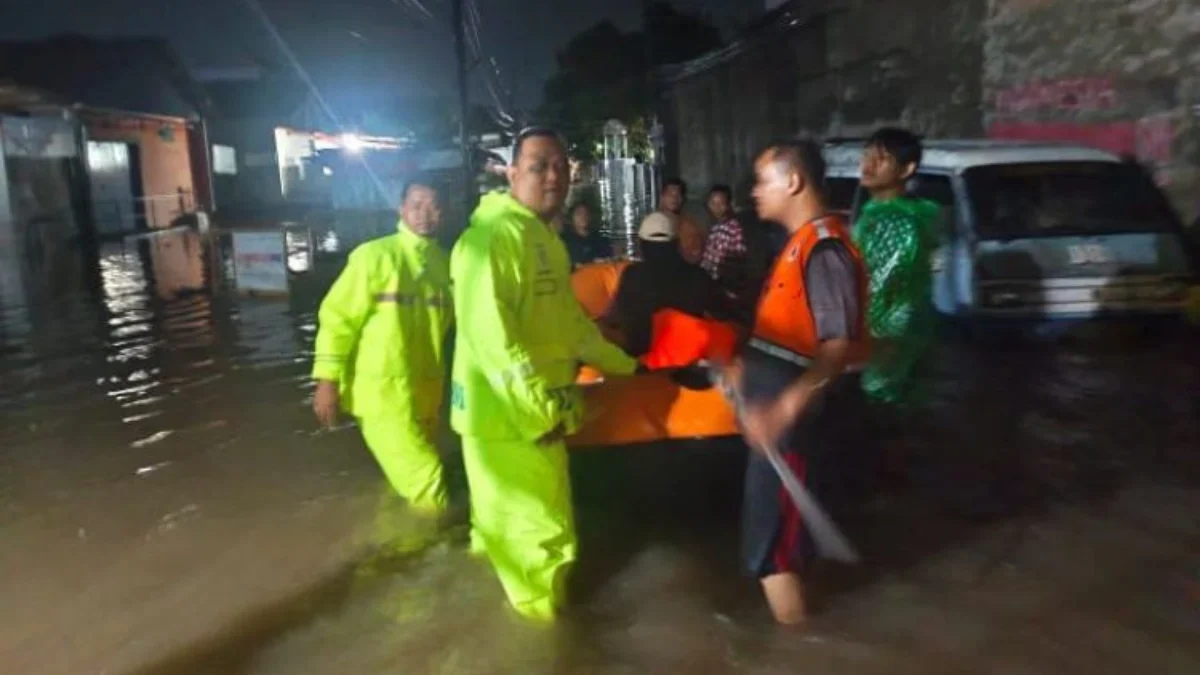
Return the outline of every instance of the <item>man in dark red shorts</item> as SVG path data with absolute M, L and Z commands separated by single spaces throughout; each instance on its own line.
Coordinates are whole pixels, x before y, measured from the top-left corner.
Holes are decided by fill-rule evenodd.
M 743 354 L 726 375 L 738 384 L 744 402 L 743 434 L 753 450 L 774 447 L 818 499 L 829 500 L 836 491 L 837 475 L 829 458 L 852 442 L 853 430 L 862 423 L 862 398 L 859 374 L 869 357 L 869 336 L 865 324 L 867 281 L 865 267 L 844 220 L 826 211 L 823 193 L 824 163 L 819 145 L 806 140 L 778 142 L 762 153 L 756 163 L 755 202 L 759 217 L 784 225 L 789 237 L 765 285 L 755 318 L 753 335 Z M 803 575 L 814 553 L 801 517 L 765 457 L 752 452 L 747 470 L 743 511 L 743 559 L 748 572 L 760 580 L 776 621 L 786 624 L 800 624 L 806 617 Z

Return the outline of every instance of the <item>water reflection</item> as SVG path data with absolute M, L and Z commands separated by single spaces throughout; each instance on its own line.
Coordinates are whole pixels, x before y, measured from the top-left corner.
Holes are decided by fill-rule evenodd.
M 802 636 L 772 628 L 756 588 L 735 570 L 736 509 L 744 451 L 733 443 L 697 443 L 576 453 L 572 467 L 582 542 L 572 613 L 551 630 L 533 628 L 509 615 L 490 569 L 467 554 L 463 524 L 435 534 L 379 492 L 384 484 L 353 429 L 315 433 L 306 404 L 315 304 L 338 265 L 322 255 L 283 300 L 237 297 L 214 289 L 197 235 L 183 231 L 107 246 L 100 254 L 98 295 L 81 286 L 52 304 L 0 306 L 1 355 L 0 496 L 0 570 L 0 671 L 19 673 L 217 674 L 394 673 L 635 673 L 928 672 L 932 662 L 954 672 L 1194 672 L 1200 661 L 1194 638 L 1200 611 L 1191 595 L 1200 546 L 1196 403 L 1200 358 L 1187 341 L 1088 343 L 1050 348 L 946 342 L 938 356 L 931 405 L 895 430 L 888 446 L 906 449 L 914 473 L 909 490 L 877 500 L 844 522 L 868 561 L 861 568 L 822 567 L 817 586 L 825 610 Z M 448 461 L 463 503 L 461 471 L 448 444 Z

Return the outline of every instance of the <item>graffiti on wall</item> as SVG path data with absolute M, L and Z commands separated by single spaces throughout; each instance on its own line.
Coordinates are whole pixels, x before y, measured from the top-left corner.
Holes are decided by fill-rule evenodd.
M 987 136 L 997 139 L 1078 143 L 1123 156 L 1132 156 L 1158 170 L 1157 174 L 1160 182 L 1166 182 L 1166 174 L 1160 170 L 1172 164 L 1172 147 L 1174 136 L 1174 129 L 1170 114 L 1159 114 L 1139 119 L 1105 123 L 1045 122 L 1024 121 L 1020 122 L 995 122 L 988 126 Z
M 1135 153 L 1139 159 L 1160 166 L 1170 164 L 1172 160 L 1172 145 L 1174 136 L 1171 117 L 1167 114 L 1160 114 L 1143 118 L 1136 122 Z
M 1076 143 L 1120 154 L 1131 154 L 1135 152 L 1136 144 L 1136 134 L 1134 122 L 1125 121 L 1110 123 L 1036 122 L 999 122 L 991 124 L 988 128 L 988 136 L 995 139 L 1063 142 Z
M 1113 81 L 1106 77 L 1088 77 L 1026 83 L 997 91 L 995 95 L 995 110 L 1000 113 L 1015 113 L 1038 110 L 1074 111 L 1101 110 L 1115 107 L 1117 103 L 1117 92 Z

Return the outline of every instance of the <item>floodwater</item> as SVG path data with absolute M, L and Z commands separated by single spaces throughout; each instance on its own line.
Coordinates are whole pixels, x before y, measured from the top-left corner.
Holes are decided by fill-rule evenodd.
M 820 566 L 814 579 L 818 611 L 804 632 L 773 628 L 755 585 L 736 573 L 736 509 L 744 451 L 731 442 L 594 450 L 572 457 L 583 546 L 571 613 L 553 628 L 533 628 L 509 616 L 490 570 L 467 555 L 461 526 L 428 546 L 403 552 L 387 545 L 417 530 L 402 508 L 385 499 L 380 476 L 352 427 L 319 434 L 309 412 L 308 366 L 316 302 L 334 264 L 301 276 L 290 299 L 242 298 L 211 288 L 195 237 L 164 235 L 145 242 L 106 246 L 94 284 L 47 284 L 0 308 L 0 672 L 27 675 L 615 673 L 1180 673 L 1200 673 L 1200 352 L 1193 336 L 1102 334 L 1048 347 L 946 340 L 938 355 L 931 406 L 891 430 L 888 443 L 913 468 L 909 483 L 842 521 L 865 559 L 859 567 Z M 462 502 L 461 474 L 448 437 L 448 460 Z

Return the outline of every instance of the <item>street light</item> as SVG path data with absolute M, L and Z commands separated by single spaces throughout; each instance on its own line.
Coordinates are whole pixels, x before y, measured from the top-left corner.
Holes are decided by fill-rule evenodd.
M 346 133 L 342 135 L 342 144 L 344 149 L 348 152 L 355 154 L 357 154 L 361 152 L 364 146 L 364 142 L 358 135 L 351 133 Z

